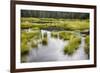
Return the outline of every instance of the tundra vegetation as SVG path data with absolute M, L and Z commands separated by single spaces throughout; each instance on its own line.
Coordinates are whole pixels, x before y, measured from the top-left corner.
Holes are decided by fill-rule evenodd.
M 28 53 L 28 52 L 31 48 L 35 48 L 38 47 L 38 43 L 42 43 L 42 45 L 48 45 L 48 37 L 46 32 L 42 37 L 41 30 L 47 30 L 51 31 L 51 36 L 54 38 L 58 38 L 58 37 L 63 40 L 66 41 L 68 41 L 68 45 L 67 43 L 64 47 L 65 48 L 61 48 L 64 50 L 64 54 L 72 55 L 78 48 L 80 46 L 81 42 L 81 37 L 75 33 L 76 32 L 82 34 L 80 35 L 84 35 L 85 33 L 85 36 L 81 36 L 86 38 L 85 39 L 85 44 L 84 49 L 85 53 L 89 55 L 90 44 L 89 39 L 90 38 L 89 33 L 89 22 L 90 24 L 89 18 L 89 14 L 87 13 L 82 13 L 66 12 L 60 12 L 44 11 L 39 11 L 25 10 L 21 10 L 21 55 L 23 55 L 27 53 Z M 86 32 L 84 31 L 87 30 Z

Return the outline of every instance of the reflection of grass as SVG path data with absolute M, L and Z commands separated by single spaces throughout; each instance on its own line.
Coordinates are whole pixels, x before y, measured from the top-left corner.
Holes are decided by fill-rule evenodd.
M 90 43 L 90 39 L 89 34 L 87 37 L 86 35 L 85 42 L 85 48 L 84 48 L 86 53 L 89 54 L 89 49 Z
M 42 43 L 43 45 L 47 45 L 48 44 L 47 33 L 45 33 L 43 34 Z
M 67 44 L 64 48 L 64 52 L 66 55 L 66 53 L 70 55 L 72 55 L 79 46 L 81 41 L 82 40 L 78 37 L 74 37 L 76 38 L 70 38 L 68 45 Z
M 45 45 L 49 44 L 48 43 L 48 39 L 47 38 L 43 38 L 42 40 L 42 44 Z

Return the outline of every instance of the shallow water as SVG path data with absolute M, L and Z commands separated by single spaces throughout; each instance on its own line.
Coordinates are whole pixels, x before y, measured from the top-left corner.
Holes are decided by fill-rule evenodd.
M 30 50 L 26 60 L 26 62 L 40 62 L 55 61 L 61 61 L 76 60 L 84 60 L 88 59 L 88 56 L 85 54 L 84 47 L 85 44 L 84 37 L 81 37 L 81 43 L 79 47 L 73 54 L 73 55 L 64 54 L 64 47 L 67 43 L 68 45 L 68 41 L 65 41 L 61 39 L 58 38 L 60 37 L 55 38 L 51 37 L 51 32 L 50 31 L 42 30 L 41 29 L 42 37 L 43 38 L 44 33 L 47 33 L 48 40 L 48 44 L 47 45 L 43 45 L 40 43 L 38 44 L 38 48 L 34 48 L 31 50 Z

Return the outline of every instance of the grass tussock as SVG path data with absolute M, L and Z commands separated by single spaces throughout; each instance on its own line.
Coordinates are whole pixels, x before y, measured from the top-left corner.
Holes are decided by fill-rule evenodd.
M 61 39 L 68 40 L 73 37 L 75 37 L 75 35 L 69 31 L 70 32 L 65 31 L 61 31 L 60 33 L 59 31 L 59 36 Z
M 57 38 L 59 33 L 54 31 L 55 32 L 51 32 L 51 36 L 55 38 Z
M 76 38 L 70 38 L 68 45 L 67 44 L 64 48 L 64 53 L 70 55 L 71 55 L 76 51 L 79 46 L 81 42 L 81 39 L 78 37 L 74 37 Z
M 37 45 L 37 44 L 33 42 L 30 42 L 34 39 L 35 42 L 37 42 L 37 39 L 39 39 L 40 33 L 40 31 L 28 32 L 22 31 L 21 34 L 21 53 L 23 54 L 24 53 L 28 53 L 30 46 L 28 43 L 32 43 L 31 44 L 32 47 L 36 47 Z

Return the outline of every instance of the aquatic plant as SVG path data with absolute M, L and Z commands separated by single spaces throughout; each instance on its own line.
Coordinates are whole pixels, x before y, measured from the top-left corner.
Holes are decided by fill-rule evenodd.
M 38 45 L 37 41 L 32 41 L 31 44 L 32 49 L 33 48 L 37 48 L 38 46 Z
M 21 55 L 27 54 L 29 50 L 29 48 L 27 44 L 28 43 L 23 43 L 25 42 L 21 43 Z
M 89 55 L 90 47 L 89 49 L 90 45 L 90 36 L 88 34 L 85 38 L 85 46 L 84 47 L 85 53 Z
M 89 19 L 82 19 L 84 20 L 76 19 L 64 19 L 58 18 L 60 19 L 52 18 L 31 18 L 33 17 L 29 18 L 31 17 L 27 18 L 23 17 L 25 18 L 21 18 L 21 28 L 23 29 L 27 28 L 25 29 L 30 28 L 35 28 L 36 27 L 40 29 L 46 29 L 50 27 L 63 28 L 61 29 L 68 30 L 82 30 L 80 31 L 87 29 L 89 29 L 89 23 L 90 23 Z
M 33 43 L 37 41 L 37 39 L 40 39 L 39 35 L 40 37 L 40 31 L 36 31 L 28 32 L 22 31 L 21 34 L 21 54 L 24 55 L 22 54 L 27 54 L 30 48 L 30 45 L 28 45 L 29 41 L 31 44 L 31 47 L 37 47 L 37 43 Z M 35 41 L 31 43 L 31 41 L 33 40 Z
M 58 32 L 52 31 L 51 33 L 51 37 L 57 38 L 58 36 Z
M 75 37 L 75 35 L 69 31 L 70 32 L 65 31 L 61 31 L 60 33 L 59 31 L 59 36 L 61 39 L 68 40 L 71 38 L 69 37 Z
M 79 46 L 81 42 L 81 39 L 78 37 L 74 37 L 76 38 L 70 38 L 68 45 L 67 44 L 64 48 L 64 53 L 70 55 L 71 55 L 76 51 Z

